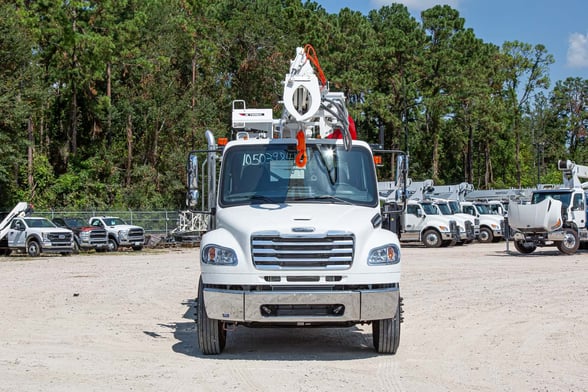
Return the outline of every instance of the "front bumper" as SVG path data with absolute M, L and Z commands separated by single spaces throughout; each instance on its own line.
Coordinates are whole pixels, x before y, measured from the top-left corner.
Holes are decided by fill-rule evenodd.
M 515 241 L 532 242 L 558 241 L 564 241 L 566 237 L 564 231 L 559 230 L 552 232 L 540 232 L 528 233 L 518 232 L 518 231 L 513 234 L 513 238 Z
M 143 238 L 139 238 L 135 239 L 120 239 L 119 242 L 119 246 L 144 246 L 145 242 L 145 239 Z
M 395 287 L 372 289 L 329 291 L 311 291 L 288 289 L 276 291 L 253 291 L 231 290 L 212 288 L 204 288 L 204 301 L 208 318 L 231 322 L 290 323 L 323 323 L 358 322 L 394 318 L 399 301 L 399 289 L 397 284 Z

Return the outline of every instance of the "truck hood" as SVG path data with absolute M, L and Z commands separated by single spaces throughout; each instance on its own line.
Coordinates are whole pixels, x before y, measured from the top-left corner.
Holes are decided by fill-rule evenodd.
M 121 230 L 138 229 L 142 229 L 141 227 L 133 225 L 116 225 L 114 226 L 107 226 L 108 228 L 117 230 Z
M 509 203 L 508 216 L 510 226 L 520 231 L 552 231 L 558 229 L 562 224 L 561 215 L 562 205 L 561 201 L 553 199 L 546 199 L 541 202 L 536 204 L 519 204 L 512 201 Z
M 236 231 L 244 234 L 263 231 L 278 231 L 284 234 L 309 233 L 325 233 L 329 231 L 342 231 L 353 232 L 365 229 L 374 229 L 371 221 L 373 217 L 379 214 L 379 208 L 360 206 L 332 204 L 259 204 L 226 208 L 217 211 L 217 227 Z

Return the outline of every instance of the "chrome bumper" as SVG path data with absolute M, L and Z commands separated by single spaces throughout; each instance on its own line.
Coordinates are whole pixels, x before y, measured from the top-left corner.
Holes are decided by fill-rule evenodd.
M 395 316 L 399 300 L 399 288 L 349 291 L 258 291 L 252 292 L 205 288 L 203 293 L 206 310 L 208 318 L 232 322 L 265 322 L 270 323 L 357 322 L 392 318 Z M 332 313 L 318 315 L 311 311 L 305 314 L 305 309 L 310 309 L 323 306 L 330 309 L 338 309 Z M 295 309 L 294 312 L 278 312 L 271 314 L 267 309 L 276 309 L 280 307 Z

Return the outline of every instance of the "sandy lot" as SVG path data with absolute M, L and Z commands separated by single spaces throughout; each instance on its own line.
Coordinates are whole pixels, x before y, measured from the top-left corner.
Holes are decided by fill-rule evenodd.
M 588 391 L 588 251 L 565 257 L 550 249 L 525 256 L 505 252 L 505 243 L 487 245 L 479 244 L 435 250 L 403 246 L 403 278 L 401 289 L 406 308 L 399 351 L 395 356 L 376 355 L 372 348 L 370 325 L 338 329 L 248 329 L 241 326 L 229 334 L 226 351 L 220 356 L 204 357 L 199 354 L 192 314 L 199 270 L 196 249 L 177 249 L 109 254 L 84 254 L 70 257 L 48 256 L 34 259 L 22 256 L 0 257 L 0 391 L 509 391 Z

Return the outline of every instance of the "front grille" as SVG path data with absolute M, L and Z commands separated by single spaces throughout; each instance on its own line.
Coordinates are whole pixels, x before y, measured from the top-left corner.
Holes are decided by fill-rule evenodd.
M 65 233 L 61 232 L 57 233 L 56 232 L 52 232 L 47 234 L 47 239 L 51 242 L 52 246 L 67 246 L 71 245 L 72 237 L 72 233 L 70 232 Z
M 253 264 L 259 269 L 346 269 L 352 265 L 354 250 L 354 236 L 348 233 L 342 234 L 334 234 L 303 236 L 289 236 L 273 234 L 253 234 L 251 242 Z
M 143 241 L 144 237 L 144 230 L 140 228 L 132 228 L 134 229 L 130 229 L 128 233 L 128 237 L 129 241 Z
M 475 234 L 474 226 L 472 222 L 470 221 L 465 221 L 465 228 L 467 235 L 468 238 L 473 238 Z
M 455 220 L 450 220 L 449 224 L 450 228 L 450 232 L 453 233 L 453 236 L 456 240 L 460 238 L 459 229 L 457 224 Z
M 106 230 L 100 229 L 94 229 L 90 231 L 90 242 L 93 243 L 107 242 L 107 237 Z

